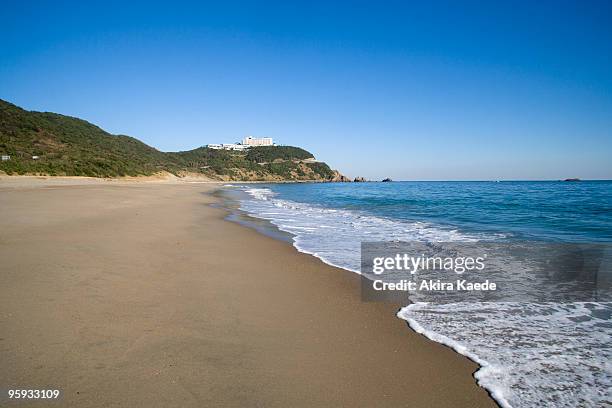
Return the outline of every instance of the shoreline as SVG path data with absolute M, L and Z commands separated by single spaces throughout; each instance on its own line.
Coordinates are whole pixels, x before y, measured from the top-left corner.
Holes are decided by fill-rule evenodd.
M 96 183 L 144 183 L 167 184 L 231 184 L 235 183 L 242 184 L 288 184 L 319 183 L 339 183 L 339 181 L 323 180 L 219 180 L 196 174 L 181 176 L 177 176 L 171 173 L 161 173 L 148 176 L 142 175 L 137 176 L 109 177 L 69 176 L 33 175 L 32 174 L 18 175 L 10 175 L 0 171 L 0 181 L 4 186 L 29 187 L 38 184 L 47 184 L 78 185 Z
M 294 240 L 295 234 L 282 230 L 271 221 L 252 216 L 239 207 L 240 198 L 238 196 L 232 197 L 228 194 L 225 186 L 220 186 L 208 194 L 222 200 L 225 204 L 214 204 L 227 212 L 226 220 L 256 231 L 264 236 L 284 242 L 292 246 L 296 252 L 312 256 L 324 264 L 350 274 L 360 276 L 359 272 L 331 263 L 320 257 L 299 247 Z M 405 322 L 408 329 L 415 333 L 423 336 L 431 341 L 448 348 L 479 366 L 472 374 L 475 382 L 486 391 L 499 407 L 507 408 L 511 406 L 499 391 L 479 384 L 479 376 L 490 364 L 472 352 L 468 352 L 456 342 L 443 335 L 428 330 L 415 320 L 411 318 L 406 319 L 401 317 L 402 312 L 410 309 L 416 303 L 410 303 L 406 305 L 402 304 L 394 315 Z
M 401 305 L 362 303 L 358 297 L 359 279 L 355 274 L 327 265 L 313 256 L 298 252 L 292 245 L 265 236 L 249 228 L 225 220 L 225 211 L 211 207 L 216 184 L 162 183 L 95 183 L 47 188 L 6 187 L 0 182 L 2 204 L 7 217 L 0 221 L 4 233 L 2 252 L 6 280 L 0 301 L 8 316 L 0 323 L 4 334 L 2 357 L 6 364 L 1 383 L 17 386 L 55 383 L 66 391 L 62 405 L 73 406 L 190 406 L 213 405 L 317 406 L 344 405 L 369 406 L 497 406 L 484 389 L 477 386 L 472 375 L 479 367 L 467 358 L 408 329 L 406 322 L 394 316 Z

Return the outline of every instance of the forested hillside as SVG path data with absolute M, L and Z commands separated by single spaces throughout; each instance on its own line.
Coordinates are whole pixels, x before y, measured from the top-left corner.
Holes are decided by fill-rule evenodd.
M 276 146 L 254 147 L 245 152 L 215 150 L 204 147 L 182 152 L 161 152 L 132 137 L 121 135 L 113 135 L 84 120 L 54 113 L 27 111 L 0 99 L 0 155 L 10 156 L 10 160 L 0 161 L 0 171 L 10 174 L 30 174 L 76 176 L 109 177 L 151 175 L 161 172 L 167 172 L 179 176 L 194 174 L 221 180 L 330 180 L 337 177 L 338 173 L 331 170 L 327 164 L 314 161 L 313 155 L 302 148 L 287 146 Z

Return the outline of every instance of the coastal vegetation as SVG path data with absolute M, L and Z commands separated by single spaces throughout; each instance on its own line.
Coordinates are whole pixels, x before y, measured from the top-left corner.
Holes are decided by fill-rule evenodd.
M 257 146 L 249 149 L 246 156 L 247 160 L 253 161 L 258 163 L 265 162 L 272 162 L 276 160 L 293 160 L 297 159 L 299 160 L 314 159 L 314 156 L 309 152 L 299 147 L 285 146 Z
M 232 151 L 212 149 L 201 147 L 189 151 L 173 152 L 162 152 L 130 136 L 111 134 L 85 120 L 53 113 L 27 111 L 0 99 L 0 155 L 4 156 L 0 164 L 0 171 L 8 174 L 33 175 L 109 177 L 134 176 L 147 176 L 165 172 L 176 176 L 195 175 L 217 180 L 305 180 L 328 181 L 340 176 L 326 164 L 316 161 L 311 153 L 299 147 L 285 146 L 267 146 L 253 147 L 246 151 Z

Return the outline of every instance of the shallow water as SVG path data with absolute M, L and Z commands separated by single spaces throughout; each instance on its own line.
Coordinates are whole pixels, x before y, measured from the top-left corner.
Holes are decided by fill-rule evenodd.
M 553 182 L 413 182 L 407 183 L 292 184 L 238 186 L 240 209 L 256 219 L 266 220 L 280 230 L 292 234 L 295 247 L 300 251 L 312 254 L 333 265 L 357 272 L 360 268 L 360 246 L 362 241 L 451 242 L 499 242 L 612 243 L 612 182 L 585 182 L 575 183 Z M 486 303 L 465 302 L 441 304 L 414 303 L 402 309 L 398 316 L 408 321 L 411 327 L 434 340 L 445 344 L 478 362 L 482 367 L 475 375 L 479 384 L 487 389 L 502 406 L 524 407 L 539 406 L 602 406 L 612 404 L 612 357 L 611 341 L 612 337 L 612 303 L 597 301 L 564 303 L 504 302 Z

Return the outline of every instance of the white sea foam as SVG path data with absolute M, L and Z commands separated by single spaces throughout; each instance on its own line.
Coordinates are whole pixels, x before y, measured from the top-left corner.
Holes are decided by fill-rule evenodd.
M 583 407 L 612 405 L 610 393 L 612 375 L 611 356 L 612 323 L 610 319 L 612 303 L 584 303 L 564 304 L 506 303 L 458 303 L 438 305 L 423 303 L 414 303 L 402 309 L 397 315 L 407 321 L 411 328 L 433 340 L 444 344 L 478 363 L 481 367 L 475 374 L 478 384 L 487 389 L 502 407 L 531 407 L 536 406 Z M 451 228 L 420 222 L 403 222 L 347 210 L 336 209 L 284 200 L 268 188 L 249 188 L 245 190 L 252 198 L 241 203 L 241 208 L 252 216 L 268 220 L 282 230 L 293 234 L 294 246 L 300 251 L 315 255 L 327 263 L 359 273 L 360 263 L 360 242 L 365 241 L 475 241 L 501 237 L 488 234 L 465 233 Z
M 402 309 L 397 315 L 406 320 L 414 330 L 425 335 L 433 340 L 447 345 L 481 365 L 481 369 L 474 375 L 479 384 L 490 391 L 493 397 L 504 407 L 527 407 L 544 406 L 567 407 L 593 407 L 611 404 L 612 375 L 610 341 L 611 328 L 609 317 L 612 308 L 611 304 L 577 302 L 568 304 L 502 303 L 465 303 L 438 305 L 415 303 Z
M 274 192 L 266 188 L 249 188 L 245 190 L 254 200 L 243 201 L 240 208 L 253 216 L 267 220 L 283 231 L 294 234 L 294 246 L 302 252 L 313 254 L 329 264 L 347 269 L 359 274 L 360 264 L 360 245 L 361 241 L 416 240 L 443 241 L 476 241 L 484 236 L 462 233 L 450 228 L 446 229 L 421 222 L 400 222 L 352 211 L 328 208 L 285 200 L 276 197 Z

